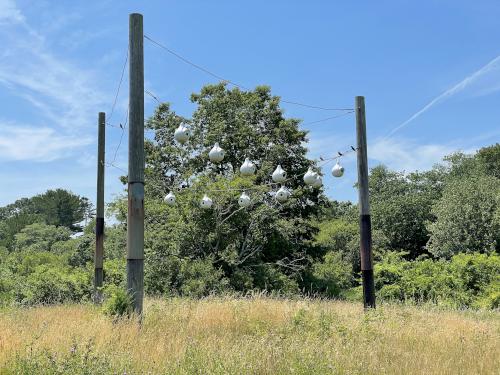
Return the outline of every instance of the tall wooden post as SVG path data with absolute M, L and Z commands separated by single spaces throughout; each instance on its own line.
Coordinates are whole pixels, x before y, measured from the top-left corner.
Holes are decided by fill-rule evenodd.
M 372 236 L 371 221 L 369 197 L 367 149 L 366 128 L 365 104 L 363 95 L 355 98 L 356 123 L 357 141 L 357 158 L 358 180 L 359 204 L 360 219 L 359 223 L 360 227 L 360 251 L 363 291 L 364 303 L 365 308 L 375 308 L 375 294 L 373 264 L 372 245 Z
M 95 266 L 94 289 L 94 300 L 97 304 L 102 302 L 102 294 L 101 289 L 103 285 L 103 266 L 104 244 L 104 176 L 105 170 L 104 166 L 105 162 L 105 112 L 99 112 L 98 117 L 98 146 L 97 169 L 97 186 L 96 209 L 96 226 L 95 230 L 96 238 L 95 255 L 94 262 Z
M 132 298 L 134 311 L 140 316 L 143 310 L 144 278 L 144 170 L 145 166 L 144 151 L 144 70 L 143 47 L 143 18 L 142 14 L 132 13 L 129 19 L 129 44 L 130 48 L 129 69 L 130 81 L 129 102 L 129 138 L 128 191 L 128 214 L 127 237 L 127 288 Z

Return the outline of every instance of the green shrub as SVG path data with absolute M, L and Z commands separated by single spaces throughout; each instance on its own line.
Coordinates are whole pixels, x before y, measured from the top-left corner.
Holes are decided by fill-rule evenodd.
M 223 277 L 224 274 L 222 270 L 214 267 L 210 258 L 206 259 L 189 261 L 182 261 L 180 271 L 178 282 L 179 284 L 179 291 L 181 295 L 198 298 L 209 294 L 213 292 L 220 292 L 224 290 L 228 284 L 228 280 Z
M 55 268 L 48 265 L 40 265 L 35 268 L 33 272 L 23 279 L 17 279 L 20 284 L 14 291 L 15 300 L 20 303 L 25 305 L 46 304 L 51 304 L 69 302 L 79 302 L 83 300 L 87 300 L 91 295 L 92 283 L 90 276 L 85 270 L 77 269 L 72 269 L 68 267 Z
M 388 253 L 382 262 L 376 263 L 375 270 L 376 289 L 380 298 L 386 300 L 411 300 L 417 302 L 431 302 L 461 308 L 467 307 L 488 308 L 494 308 L 498 306 L 500 295 L 500 257 L 495 254 L 489 255 L 476 253 L 472 254 L 459 254 L 452 257 L 450 261 L 421 258 L 414 261 L 404 260 L 404 253 Z
M 132 314 L 133 308 L 132 303 L 132 299 L 125 289 L 112 285 L 108 285 L 104 290 L 105 301 L 103 305 L 103 310 L 105 314 L 116 318 L 123 317 L 127 316 L 128 317 Z
M 312 281 L 314 290 L 331 297 L 339 297 L 342 291 L 348 289 L 352 284 L 352 270 L 350 264 L 343 259 L 341 254 L 336 252 L 328 252 L 325 256 L 323 262 L 314 263 L 312 273 L 313 281 Z

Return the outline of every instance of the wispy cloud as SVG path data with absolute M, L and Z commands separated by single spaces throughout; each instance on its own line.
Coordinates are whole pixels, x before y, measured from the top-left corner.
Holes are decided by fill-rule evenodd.
M 444 144 L 428 143 L 430 144 L 418 144 L 411 140 L 399 138 L 385 138 L 373 141 L 368 147 L 370 159 L 385 165 L 392 169 L 409 172 L 420 170 L 427 170 L 437 163 L 441 162 L 444 156 L 449 155 L 459 150 L 466 153 L 473 153 L 478 149 L 468 143 L 457 141 Z
M 52 160 L 68 155 L 63 149 L 68 151 L 89 144 L 89 134 L 94 134 L 95 114 L 103 108 L 106 98 L 95 82 L 99 82 L 97 73 L 90 68 L 83 68 L 53 52 L 45 40 L 44 36 L 30 26 L 13 0 L 0 0 L 0 20 L 12 20 L 9 24 L 4 23 L 0 42 L 3 46 L 2 57 L 0 61 L 0 83 L 9 93 L 23 99 L 37 111 L 37 123 L 18 125 L 17 119 L 11 120 L 9 130 L 11 134 L 10 141 L 4 134 L 0 139 L 1 157 L 5 159 L 20 160 Z M 44 151 L 27 153 L 18 150 L 13 146 L 23 137 L 25 144 L 35 145 L 45 138 L 50 141 Z M 16 129 L 10 129 L 14 125 Z
M 8 124 L 0 124 L 0 160 L 32 160 L 40 162 L 44 162 L 51 161 L 66 155 L 75 149 L 90 144 L 92 140 L 90 137 L 76 137 L 69 135 L 64 135 L 58 134 L 53 128 L 36 128 L 29 126 L 10 123 Z
M 437 104 L 445 100 L 462 91 L 481 78 L 486 74 L 500 67 L 500 55 L 499 55 L 481 68 L 441 94 L 435 98 L 405 121 L 393 129 L 386 137 L 390 137 L 398 131 L 405 127 L 411 122 Z M 500 89 L 500 85 L 496 85 L 482 91 L 489 93 Z
M 0 24 L 13 23 L 19 23 L 24 21 L 24 17 L 20 11 L 17 7 L 14 0 L 0 0 Z

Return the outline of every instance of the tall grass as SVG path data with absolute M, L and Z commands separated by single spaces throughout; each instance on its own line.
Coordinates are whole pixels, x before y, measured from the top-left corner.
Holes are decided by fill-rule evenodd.
M 498 374 L 500 367 L 500 317 L 498 312 L 465 312 L 440 310 L 433 308 L 386 305 L 365 314 L 359 304 L 318 300 L 291 300 L 260 297 L 243 299 L 229 298 L 197 299 L 147 300 L 142 328 L 133 320 L 114 321 L 95 307 L 87 305 L 69 305 L 0 310 L 0 374 L 288 374 Z

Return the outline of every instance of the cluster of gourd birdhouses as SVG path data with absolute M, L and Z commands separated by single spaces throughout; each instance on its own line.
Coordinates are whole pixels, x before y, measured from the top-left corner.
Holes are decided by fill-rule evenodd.
M 283 203 L 287 201 L 291 195 L 291 191 L 284 184 L 288 179 L 287 174 L 280 164 L 278 165 L 271 175 L 273 183 L 282 185 L 274 194 L 276 201 Z M 323 186 L 322 176 L 312 168 L 309 168 L 303 176 L 303 182 L 307 185 L 317 189 Z M 190 130 L 188 126 L 181 122 L 174 132 L 174 138 L 179 144 L 183 145 L 189 140 L 190 134 Z M 220 146 L 217 141 L 209 152 L 208 157 L 212 163 L 220 163 L 224 160 L 225 152 Z M 256 170 L 256 163 L 247 157 L 239 168 L 241 176 L 251 176 L 255 174 Z M 248 207 L 252 204 L 252 200 L 247 192 L 243 192 L 238 199 L 239 206 L 243 208 Z M 200 201 L 200 207 L 203 209 L 210 209 L 213 205 L 213 201 L 206 193 Z M 331 172 L 334 177 L 342 177 L 344 173 L 344 169 L 337 160 L 336 164 L 332 168 Z M 164 198 L 165 203 L 170 206 L 175 205 L 176 199 L 175 195 L 170 191 Z

